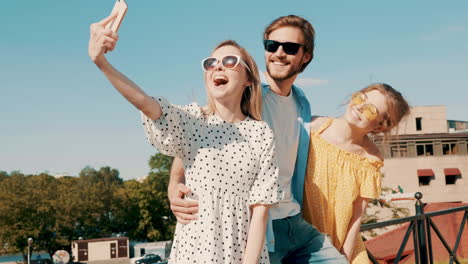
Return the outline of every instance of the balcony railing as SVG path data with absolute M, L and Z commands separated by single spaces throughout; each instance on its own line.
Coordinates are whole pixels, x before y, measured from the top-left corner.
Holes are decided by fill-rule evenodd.
M 393 263 L 399 263 L 405 248 L 410 238 L 411 233 L 413 234 L 412 238 L 414 245 L 414 251 L 415 263 L 428 264 L 426 263 L 434 264 L 433 247 L 431 233 L 431 228 L 442 243 L 450 258 L 449 264 L 455 263 L 460 264 L 459 260 L 456 253 L 468 218 L 468 206 L 459 207 L 450 209 L 427 213 L 424 213 L 422 198 L 422 194 L 418 192 L 415 194 L 416 202 L 416 215 L 414 216 L 391 220 L 377 223 L 367 224 L 361 226 L 361 232 L 393 225 L 405 223 L 409 223 L 408 227 L 401 243 L 395 259 Z M 441 233 L 432 218 L 437 216 L 445 215 L 461 211 L 465 212 L 459 227 L 457 236 L 453 247 L 450 247 L 446 240 Z M 374 264 L 378 264 L 378 263 L 374 256 L 368 251 L 369 257 Z

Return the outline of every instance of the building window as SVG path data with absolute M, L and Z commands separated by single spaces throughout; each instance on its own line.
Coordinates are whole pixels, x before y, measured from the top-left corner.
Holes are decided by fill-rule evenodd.
M 408 157 L 408 151 L 407 142 L 399 142 L 395 143 L 391 143 L 390 146 L 390 153 L 391 157 L 395 158 L 402 157 Z
M 458 168 L 446 168 L 445 170 L 444 168 L 445 179 L 446 185 L 455 185 L 457 180 L 462 178 L 461 173 Z
M 458 145 L 456 141 L 444 141 L 446 142 L 442 142 L 442 147 L 443 155 L 454 155 L 458 154 Z
M 456 180 L 458 179 L 458 176 L 452 175 L 446 175 L 445 178 L 446 185 L 452 185 L 456 184 Z
M 416 146 L 417 156 L 432 156 L 434 155 L 433 144 L 432 142 L 416 142 Z
M 430 181 L 436 178 L 432 169 L 418 169 L 417 172 L 418 179 L 419 185 L 420 186 L 430 185 Z
M 430 185 L 430 182 L 432 178 L 431 176 L 420 176 L 419 178 L 418 176 L 419 182 L 419 186 L 425 186 Z
M 417 131 L 421 131 L 422 129 L 422 117 L 416 117 L 416 129 Z

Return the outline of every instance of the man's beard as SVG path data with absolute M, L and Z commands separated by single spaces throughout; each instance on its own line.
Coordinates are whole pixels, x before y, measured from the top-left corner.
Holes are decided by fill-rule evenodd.
M 269 75 L 273 80 L 278 81 L 284 81 L 291 78 L 292 77 L 301 72 L 301 66 L 303 65 L 295 65 L 295 66 L 290 68 L 285 74 L 272 74 L 272 71 L 271 73 L 269 65 L 268 63 L 266 67 Z

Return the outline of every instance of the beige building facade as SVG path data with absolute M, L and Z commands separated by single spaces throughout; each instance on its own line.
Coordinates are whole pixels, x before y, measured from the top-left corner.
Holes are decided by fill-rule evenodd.
M 468 202 L 468 128 L 468 122 L 462 121 L 446 120 L 446 106 L 419 106 L 412 108 L 411 114 L 397 127 L 399 137 L 394 137 L 386 144 L 379 144 L 385 159 L 385 166 L 381 169 L 384 174 L 383 186 L 393 188 L 400 186 L 405 193 L 423 192 L 423 202 L 427 203 L 434 202 Z
M 127 237 L 114 237 L 110 238 L 104 238 L 85 240 L 80 240 L 72 241 L 72 250 L 73 262 L 85 262 L 116 259 L 129 258 L 129 241 Z
M 439 106 L 420 106 L 412 107 L 410 113 L 399 125 L 396 131 L 401 135 L 420 134 L 446 133 L 448 132 L 447 123 L 446 110 L 446 106 L 441 105 Z

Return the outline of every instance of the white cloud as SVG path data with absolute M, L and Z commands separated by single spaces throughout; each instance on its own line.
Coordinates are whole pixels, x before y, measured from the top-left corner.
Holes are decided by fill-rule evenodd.
M 296 85 L 300 87 L 306 87 L 323 85 L 327 85 L 329 82 L 328 80 L 324 80 L 311 78 L 299 78 L 293 83 Z

